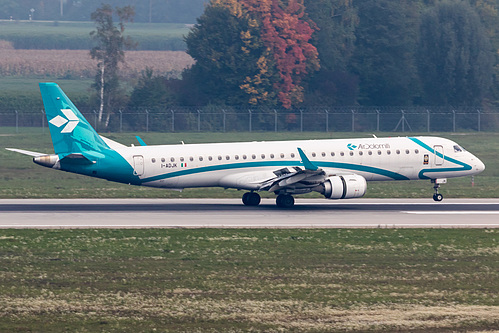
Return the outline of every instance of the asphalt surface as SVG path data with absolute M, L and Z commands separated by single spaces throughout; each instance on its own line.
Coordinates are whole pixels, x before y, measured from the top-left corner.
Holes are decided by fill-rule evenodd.
M 275 200 L 264 199 L 259 207 L 247 207 L 242 204 L 240 199 L 28 199 L 0 200 L 0 228 L 160 228 L 349 228 L 411 228 L 415 227 L 436 228 L 499 228 L 499 199 L 446 199 L 438 204 L 430 199 L 361 199 L 332 201 L 324 199 L 297 199 L 295 207 L 291 209 L 276 208 Z

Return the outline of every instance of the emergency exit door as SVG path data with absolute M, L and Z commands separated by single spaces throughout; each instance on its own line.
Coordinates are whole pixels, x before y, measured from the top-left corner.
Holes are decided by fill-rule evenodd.
M 143 156 L 137 155 L 135 156 L 133 156 L 134 166 L 134 175 L 139 176 L 143 175 L 144 171 L 144 160 Z
M 444 161 L 444 151 L 443 146 L 439 145 L 435 145 L 434 148 L 435 155 L 434 157 L 435 165 L 438 166 L 443 165 Z

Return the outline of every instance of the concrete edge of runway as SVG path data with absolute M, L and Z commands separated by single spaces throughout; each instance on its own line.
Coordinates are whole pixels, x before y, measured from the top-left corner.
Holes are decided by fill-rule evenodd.
M 263 199 L 260 207 L 248 207 L 243 205 L 240 199 L 0 199 L 0 229 L 140 229 L 153 228 L 186 229 L 203 228 L 248 229 L 252 228 L 269 229 L 284 229 L 367 228 L 371 229 L 390 228 L 499 228 L 499 199 L 448 199 L 441 202 L 435 202 L 431 199 L 362 199 L 349 200 L 297 199 L 296 206 L 290 209 L 277 208 L 273 199 Z

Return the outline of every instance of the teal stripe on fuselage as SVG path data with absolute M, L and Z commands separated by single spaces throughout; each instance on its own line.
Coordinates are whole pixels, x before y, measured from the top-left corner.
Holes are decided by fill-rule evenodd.
M 61 170 L 108 180 L 127 184 L 140 185 L 141 181 L 138 176 L 133 175 L 133 168 L 119 153 L 111 149 L 107 149 L 98 153 L 94 152 L 82 152 L 87 156 L 96 156 L 92 159 L 95 163 L 81 165 L 61 162 Z M 61 161 L 64 155 L 59 155 Z
M 188 169 L 168 173 L 143 179 L 142 180 L 143 183 L 155 181 L 194 174 L 198 174 L 206 172 L 248 168 L 269 167 L 291 167 L 300 165 L 295 161 L 261 161 L 257 162 L 249 162 L 225 164 Z M 398 173 L 374 167 L 346 163 L 330 162 L 312 162 L 319 167 L 323 167 L 341 169 L 364 172 L 380 175 L 397 180 L 409 180 L 409 178 Z
M 333 162 L 315 162 L 316 165 L 322 167 L 337 168 L 350 170 L 355 171 L 365 172 L 379 175 L 394 179 L 395 180 L 409 180 L 409 178 L 401 174 L 391 171 L 379 168 L 361 165 Z
M 427 150 L 433 154 L 435 154 L 439 157 L 444 159 L 444 160 L 461 166 L 462 167 L 448 168 L 442 168 L 422 169 L 417 176 L 421 179 L 431 179 L 431 177 L 425 176 L 424 173 L 437 172 L 445 172 L 464 171 L 468 171 L 472 169 L 472 166 L 460 161 L 450 157 L 444 155 L 436 151 L 432 148 L 418 139 L 413 137 L 409 137 L 409 139 L 423 148 Z

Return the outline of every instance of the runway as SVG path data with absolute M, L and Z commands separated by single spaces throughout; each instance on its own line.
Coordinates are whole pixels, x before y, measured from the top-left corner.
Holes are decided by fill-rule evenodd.
M 264 199 L 259 207 L 245 207 L 239 199 L 19 199 L 10 199 L 0 200 L 0 228 L 34 228 L 39 229 L 56 228 L 499 228 L 499 199 L 447 199 L 439 203 L 434 202 L 430 199 L 363 199 L 332 201 L 321 199 L 303 199 L 297 198 L 295 207 L 291 209 L 276 208 L 274 199 Z

